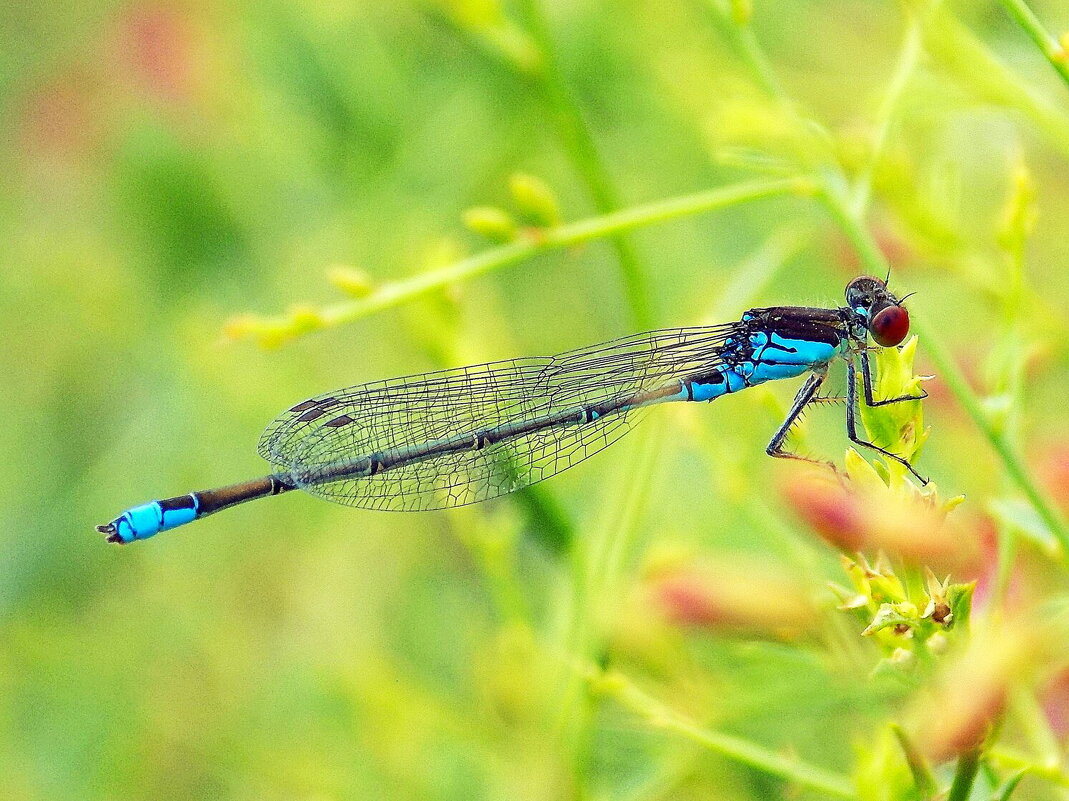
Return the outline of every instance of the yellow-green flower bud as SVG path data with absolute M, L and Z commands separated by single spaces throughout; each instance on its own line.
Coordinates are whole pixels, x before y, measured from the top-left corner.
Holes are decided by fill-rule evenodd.
M 555 194 L 545 182 L 532 175 L 517 173 L 510 178 L 509 187 L 514 201 L 522 216 L 538 227 L 554 227 L 561 222 L 559 207 Z
M 466 227 L 470 230 L 496 243 L 506 243 L 515 239 L 517 231 L 516 224 L 512 217 L 505 211 L 496 207 L 480 206 L 467 209 L 464 213 L 463 220 Z
M 336 265 L 329 268 L 327 272 L 327 278 L 330 283 L 343 292 L 355 298 L 361 298 L 366 297 L 372 293 L 374 286 L 370 277 L 364 270 L 344 265 Z

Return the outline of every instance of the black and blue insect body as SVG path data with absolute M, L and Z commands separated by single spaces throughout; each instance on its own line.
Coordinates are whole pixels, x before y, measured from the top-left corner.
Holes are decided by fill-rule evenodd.
M 832 361 L 843 359 L 847 367 L 846 424 L 849 440 L 898 461 L 924 481 L 906 460 L 858 437 L 856 419 L 859 401 L 874 406 L 921 398 L 924 394 L 875 400 L 869 359 L 870 339 L 883 348 L 900 345 L 909 332 L 909 313 L 879 277 L 857 277 L 845 287 L 846 306 L 831 309 L 787 306 L 751 309 L 731 324 L 651 331 L 551 357 L 516 359 L 369 383 L 310 398 L 282 413 L 263 431 L 257 451 L 275 467 L 272 474 L 243 483 L 152 502 L 129 509 L 98 530 L 114 543 L 131 543 L 250 500 L 298 489 L 339 503 L 376 510 L 429 510 L 460 506 L 493 498 L 546 479 L 608 446 L 632 427 L 644 410 L 661 403 L 709 401 L 769 381 L 809 375 L 765 450 L 770 456 L 806 459 L 783 448 L 787 435 L 807 405 L 816 400 Z M 857 371 L 862 377 L 863 398 L 859 398 Z

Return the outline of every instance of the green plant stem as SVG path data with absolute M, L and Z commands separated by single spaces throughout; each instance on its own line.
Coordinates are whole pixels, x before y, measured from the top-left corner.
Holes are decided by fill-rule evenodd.
M 576 535 L 575 527 L 557 499 L 542 484 L 534 484 L 523 488 L 509 496 L 512 503 L 523 510 L 528 519 L 530 538 L 552 554 L 560 555 L 569 551 Z M 418 318 L 410 316 L 409 321 L 413 339 L 425 341 L 427 354 L 442 369 L 461 362 L 463 357 L 453 346 L 456 340 L 456 324 L 453 315 L 441 315 L 440 320 L 449 320 L 441 328 L 437 328 L 437 336 L 432 338 L 426 329 L 428 316 L 423 315 Z M 438 296 L 443 308 L 451 308 L 453 304 L 444 297 Z M 486 568 L 490 566 L 487 554 L 483 554 Z M 487 570 L 492 582 L 496 577 Z M 519 601 L 522 606 L 522 598 L 509 598 Z M 507 587 L 510 592 L 514 589 Z
M 869 158 L 854 183 L 852 207 L 856 214 L 863 215 L 870 198 L 873 175 L 883 149 L 898 106 L 923 53 L 923 23 L 928 13 L 928 9 L 917 9 L 911 15 L 901 52 L 895 70 L 889 83 L 878 113 L 870 146 Z
M 714 752 L 763 772 L 834 797 L 852 799 L 856 798 L 856 793 L 849 778 L 799 760 L 786 757 L 744 739 L 699 726 L 685 719 L 663 721 L 662 727 L 686 737 Z
M 776 179 L 746 182 L 637 206 L 609 214 L 530 233 L 515 242 L 491 249 L 449 265 L 379 287 L 367 297 L 345 301 L 322 308 L 318 315 L 323 327 L 341 325 L 401 304 L 454 283 L 522 262 L 541 252 L 570 247 L 609 237 L 622 232 L 662 222 L 717 210 L 752 201 L 786 195 L 812 194 L 813 184 L 805 179 Z
M 1020 534 L 1015 528 L 1003 526 L 997 544 L 996 569 L 994 587 L 994 597 L 996 601 L 996 608 L 1000 608 L 1005 603 L 1010 586 L 1014 563 L 1019 546 Z
M 1030 688 L 1019 687 L 1013 691 L 1008 709 L 1012 717 L 1014 728 L 1019 727 L 1029 745 L 1029 750 L 1039 755 L 1037 761 L 1043 764 L 1056 765 L 1060 762 L 1062 748 L 1057 734 L 1053 731 L 1050 720 L 1040 700 Z
M 708 4 L 716 16 L 723 30 L 727 35 L 730 43 L 762 89 L 768 96 L 786 105 L 790 105 L 790 100 L 784 91 L 776 73 L 754 33 L 748 19 L 742 19 L 737 16 L 719 0 L 708 0 Z
M 618 702 L 643 718 L 649 725 L 684 737 L 715 753 L 761 772 L 834 797 L 852 799 L 856 798 L 856 792 L 849 778 L 794 758 L 789 758 L 744 739 L 700 726 L 688 718 L 667 707 L 640 690 L 620 674 L 605 674 L 592 669 L 587 675 L 593 690 Z
M 1059 766 L 1058 762 L 1044 762 L 1004 747 L 995 747 L 989 751 L 988 756 L 998 762 L 1010 768 L 1025 769 L 1032 775 L 1063 787 L 1069 788 L 1069 775 Z
M 597 210 L 602 213 L 611 213 L 621 206 L 616 189 L 580 107 L 561 70 L 547 20 L 539 0 L 524 0 L 521 4 L 528 21 L 531 35 L 541 53 L 542 67 L 540 74 L 542 88 L 561 139 L 590 193 Z M 654 320 L 650 299 L 651 295 L 645 271 L 631 243 L 621 235 L 612 239 L 619 259 L 626 297 L 635 326 L 644 329 L 650 327 Z
M 946 801 L 967 801 L 977 774 L 980 764 L 979 753 L 978 749 L 972 749 L 960 755 L 951 787 Z
M 1022 779 L 1030 772 L 1027 768 L 1022 768 L 1015 774 L 1005 781 L 992 797 L 992 801 L 1009 801 Z
M 702 317 L 710 324 L 716 324 L 732 318 L 751 305 L 792 260 L 812 242 L 813 232 L 798 225 L 786 224 L 776 229 L 753 251 L 730 270 L 730 278 L 721 290 L 709 313 Z
M 925 343 L 925 351 L 944 382 L 1003 463 L 1008 475 L 1025 496 L 1060 544 L 1063 559 L 1069 556 L 1069 529 L 1040 490 L 1021 459 L 1003 433 L 997 429 L 983 409 L 982 404 L 945 348 L 922 317 L 915 315 L 911 326 Z M 846 208 L 839 194 L 830 184 L 820 195 L 832 216 L 838 223 L 858 253 L 867 270 L 874 275 L 882 276 L 888 272 L 888 263 L 870 234 Z
M 938 787 L 935 778 L 927 761 L 916 747 L 903 729 L 896 723 L 891 723 L 891 730 L 902 750 L 913 778 L 918 793 L 925 799 L 933 798 L 937 795 Z
M 619 600 L 637 580 L 634 576 L 648 529 L 641 524 L 649 504 L 658 454 L 665 437 L 659 435 L 663 423 L 651 421 L 652 425 L 637 436 L 637 448 L 631 451 L 625 477 L 611 483 L 613 490 L 606 494 L 593 526 L 576 542 L 571 554 L 571 585 L 567 600 L 557 605 L 564 613 L 562 636 L 559 650 L 581 664 L 593 663 L 604 657 L 606 645 L 605 621 L 611 618 Z M 557 702 L 557 729 L 576 763 L 576 775 L 583 775 L 581 765 L 592 759 L 595 740 L 593 727 L 589 726 L 594 710 L 593 701 L 584 684 L 585 675 L 574 669 L 572 662 L 562 662 L 559 682 L 562 689 Z
M 982 101 L 1020 109 L 1062 154 L 1069 154 L 1069 119 L 1061 107 L 1053 103 L 1027 80 L 1019 76 L 998 59 L 970 30 L 947 11 L 943 10 L 932 15 L 924 30 L 924 43 L 926 54 L 935 65 L 947 71 Z
M 532 538 L 549 552 L 558 555 L 566 553 L 571 549 L 576 537 L 575 526 L 560 503 L 552 493 L 536 484 L 525 488 L 515 494 L 515 503 L 524 510 L 530 520 L 534 524 Z
M 1019 455 L 1001 432 L 997 430 L 984 411 L 980 400 L 972 390 L 964 376 L 942 344 L 928 327 L 924 319 L 913 320 L 913 327 L 925 343 L 925 351 L 943 380 L 966 412 L 983 434 L 1002 462 L 1009 476 L 1028 500 L 1061 546 L 1061 555 L 1064 560 L 1069 553 L 1069 529 L 1034 481 Z
M 1026 33 L 1030 37 L 1065 83 L 1069 87 L 1069 54 L 1063 46 L 1047 32 L 1041 22 L 1024 0 L 1000 0 L 1001 5 Z

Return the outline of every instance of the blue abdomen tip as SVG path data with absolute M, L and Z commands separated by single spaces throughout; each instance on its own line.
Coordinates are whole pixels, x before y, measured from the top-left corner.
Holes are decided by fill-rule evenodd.
M 96 527 L 98 531 L 107 535 L 107 541 L 124 545 L 137 540 L 147 539 L 162 531 L 176 527 L 196 519 L 198 503 L 195 494 L 165 501 L 154 501 L 127 510 L 117 518 L 108 524 Z

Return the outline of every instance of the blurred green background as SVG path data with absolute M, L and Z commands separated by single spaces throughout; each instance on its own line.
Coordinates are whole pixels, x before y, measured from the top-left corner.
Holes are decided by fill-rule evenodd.
M 297 494 L 258 502 L 132 548 L 107 547 L 91 529 L 132 504 L 263 474 L 255 438 L 276 413 L 311 394 L 368 380 L 526 354 L 554 353 L 652 327 L 692 325 L 761 304 L 835 305 L 860 264 L 841 229 L 812 197 L 773 198 L 639 228 L 621 244 L 641 287 L 637 304 L 611 239 L 555 251 L 269 349 L 223 336 L 228 318 L 343 301 L 324 276 L 336 264 L 363 269 L 380 286 L 491 247 L 460 222 L 470 206 L 509 206 L 509 176 L 533 173 L 553 188 L 566 221 L 760 177 L 828 171 L 871 188 L 870 228 L 896 269 L 891 281 L 961 367 L 1044 491 L 1066 500 L 1069 216 L 1069 89 L 997 3 L 963 0 L 934 11 L 921 4 L 811 0 L 758 1 L 741 38 L 727 9 L 707 0 L 596 2 L 417 1 L 164 3 L 5 4 L 0 10 L 2 139 L 0 445 L 7 455 L 0 487 L 0 785 L 8 798 L 467 799 L 825 797 L 708 751 L 589 691 L 585 665 L 610 666 L 690 718 L 848 775 L 905 693 L 867 681 L 877 656 L 842 623 L 803 643 L 668 625 L 641 593 L 653 564 L 693 556 L 793 577 L 815 596 L 840 572 L 835 557 L 787 509 L 778 488 L 797 471 L 762 454 L 796 387 L 766 387 L 704 407 L 657 410 L 640 432 L 531 493 L 451 512 L 398 515 L 342 508 Z M 965 492 L 969 517 L 1002 532 L 1022 506 L 1000 462 L 937 377 L 926 410 L 933 432 L 920 465 L 948 496 Z M 838 458 L 842 409 L 828 410 L 807 433 L 806 449 Z M 787 104 L 768 97 L 746 47 L 766 53 Z M 1053 31 L 1069 29 L 1066 4 L 1048 0 L 1033 7 Z M 1020 797 L 1052 797 L 1046 784 L 1025 785 Z

